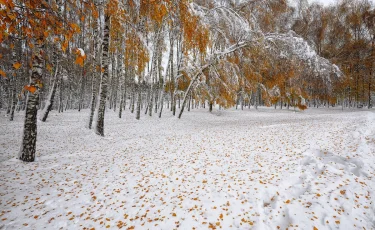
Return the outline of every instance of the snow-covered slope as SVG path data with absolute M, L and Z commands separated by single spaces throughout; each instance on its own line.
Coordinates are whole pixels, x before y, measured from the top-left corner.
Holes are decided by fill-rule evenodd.
M 39 156 L 34 163 L 23 163 L 11 157 L 16 156 L 19 144 L 22 115 L 17 113 L 16 122 L 8 122 L 6 118 L 0 116 L 0 213 L 0 229 L 80 229 L 84 228 L 137 229 L 206 229 L 210 227 L 218 229 L 314 229 L 373 229 L 375 221 L 375 114 L 371 112 L 350 112 L 321 109 L 298 113 L 263 108 L 258 111 L 217 111 L 213 114 L 200 110 L 194 110 L 179 120 L 168 115 L 161 119 L 145 117 L 138 121 L 126 111 L 125 119 L 119 119 L 109 110 L 106 117 L 106 137 L 102 138 L 84 128 L 87 113 L 69 112 L 62 114 L 52 113 L 49 122 L 39 123 L 37 151 Z

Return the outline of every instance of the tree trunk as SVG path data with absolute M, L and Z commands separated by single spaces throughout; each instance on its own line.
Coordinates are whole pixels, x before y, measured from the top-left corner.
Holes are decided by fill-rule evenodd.
M 125 95 L 125 91 L 126 77 L 125 79 L 126 73 L 124 76 L 121 68 L 121 70 L 119 74 L 120 93 L 120 100 L 119 109 L 119 113 L 118 115 L 120 119 L 122 116 L 122 112 L 125 107 L 124 104 Z M 121 67 L 122 69 L 122 65 L 121 63 Z
M 122 61 L 122 55 L 119 54 L 117 57 L 116 68 L 117 68 L 116 79 L 116 91 L 115 98 L 114 111 L 116 111 L 117 103 L 117 97 L 118 97 L 117 93 L 119 93 L 120 101 L 119 110 L 122 110 L 122 106 L 123 94 L 123 78 Z M 121 118 L 120 114 L 119 113 L 119 118 Z M 119 88 L 119 92 L 117 92 L 118 90 Z
M 102 74 L 101 75 L 101 80 L 99 98 L 99 102 L 97 112 L 97 117 L 96 122 L 95 133 L 99 135 L 104 136 L 104 118 L 105 112 L 108 83 L 109 59 L 109 39 L 110 17 L 109 15 L 105 15 L 105 24 L 103 41 L 102 46 L 102 66 L 104 70 Z
M 15 70 L 14 73 L 15 75 L 11 77 L 11 80 L 9 81 L 10 87 L 11 106 L 10 111 L 10 116 L 9 120 L 12 121 L 13 121 L 14 117 L 14 113 L 17 101 L 16 85 L 18 76 L 17 72 L 19 71 Z M 14 65 L 19 59 L 19 57 L 17 57 L 21 55 L 17 55 L 17 53 L 20 54 L 21 52 L 20 42 L 16 42 L 17 46 L 12 51 L 12 57 L 14 61 Z
M 165 87 L 164 82 L 162 79 L 161 82 L 162 88 L 160 94 L 161 94 L 160 97 L 159 113 L 159 118 L 161 118 L 162 112 L 164 105 L 164 89 Z
M 190 93 L 189 101 L 187 106 L 188 108 L 188 112 L 190 112 L 191 104 L 192 96 Z
M 131 109 L 131 113 L 134 113 L 135 105 L 135 83 L 133 84 L 132 95 L 131 104 L 130 105 Z
M 59 113 L 64 111 L 63 104 L 63 98 L 64 82 L 62 77 L 60 77 L 59 84 L 59 104 L 58 109 Z
M 372 85 L 374 70 L 374 65 L 375 59 L 374 61 L 375 55 L 375 35 L 374 33 L 372 40 L 372 58 L 373 61 L 370 67 L 369 79 L 368 88 L 368 109 L 372 108 L 371 90 L 372 88 L 371 83 Z
M 83 103 L 84 91 L 85 79 L 84 72 L 84 68 L 82 67 L 81 79 L 81 83 L 79 93 L 79 100 L 78 111 L 80 112 L 83 107 Z
M 91 89 L 92 87 L 92 92 L 90 106 L 90 113 L 88 127 L 90 130 L 92 127 L 92 125 L 95 111 L 96 103 L 97 98 L 96 97 L 97 92 L 96 79 L 96 73 L 94 73 L 92 79 L 92 84 Z
M 283 107 L 283 101 L 284 100 L 280 99 L 280 109 L 284 108 Z
M 117 100 L 118 94 L 117 96 L 119 85 L 119 80 L 121 72 L 121 68 L 120 64 L 121 62 L 119 61 L 121 58 L 119 54 L 115 59 L 113 64 L 114 68 L 113 73 L 114 79 L 112 99 L 113 109 L 115 112 L 117 108 Z
M 11 108 L 11 102 L 12 104 L 11 95 L 11 82 L 8 78 L 6 81 L 8 83 L 7 86 L 4 91 L 6 93 L 7 103 L 7 110 L 6 114 L 10 114 Z
M 37 107 L 39 100 L 39 96 L 40 90 L 38 85 L 42 78 L 43 59 L 41 53 L 41 52 L 44 47 L 42 40 L 36 41 L 34 45 L 35 48 L 32 68 L 32 72 L 30 78 L 30 83 L 29 87 L 36 90 L 33 92 L 27 92 L 26 109 L 24 125 L 22 141 L 20 150 L 19 155 L 19 159 L 23 161 L 29 162 L 33 162 L 35 159 L 36 146 L 37 130 Z
M 141 103 L 141 88 L 139 83 L 138 91 L 137 104 L 136 119 L 138 120 L 140 119 Z M 133 107 L 134 109 L 134 105 L 133 103 Z
M 10 81 L 11 85 L 11 89 L 10 90 L 12 102 L 11 103 L 10 116 L 9 120 L 12 121 L 13 121 L 14 117 L 14 113 L 17 101 L 16 92 L 16 78 L 17 77 L 13 76 L 11 82 Z
M 210 65 L 208 64 L 201 68 L 201 69 L 194 77 L 191 81 L 187 90 L 185 93 L 185 94 L 182 105 L 178 118 L 180 119 L 184 110 L 184 109 L 186 105 L 187 100 L 191 90 L 192 90 L 193 85 L 201 74 L 202 74 L 204 70 L 208 68 Z
M 191 95 L 191 109 L 194 109 L 195 103 L 194 104 L 193 92 Z
M 123 89 L 123 85 L 124 84 L 120 83 L 120 99 L 119 110 L 119 114 L 118 115 L 120 119 L 122 117 L 123 103 L 124 98 Z
M 170 86 L 171 98 L 171 109 L 173 113 L 173 116 L 175 116 L 176 110 L 175 92 L 175 86 L 174 69 L 174 51 L 173 53 L 174 46 L 174 42 L 173 38 L 171 39 L 170 40 L 171 56 L 172 56 L 170 69 L 171 79 L 170 83 L 171 87 Z
M 243 94 L 242 92 L 240 98 L 241 102 L 240 100 L 241 104 L 241 110 L 245 109 L 244 108 L 244 99 Z
M 153 81 L 154 80 L 152 80 L 150 88 L 149 97 L 149 103 L 147 107 L 149 110 L 148 109 L 149 115 L 150 116 L 152 116 L 153 106 L 153 98 L 154 100 L 153 94 L 154 96 L 153 87 L 154 89 L 153 84 L 154 86 Z M 146 110 L 146 115 L 147 113 L 147 108 Z
M 146 103 L 145 101 L 146 106 L 145 104 L 146 108 L 145 111 L 145 115 L 147 115 L 150 103 L 149 101 L 150 99 L 149 100 L 150 96 L 150 90 L 147 90 Z
M 127 77 L 127 72 L 125 72 L 124 79 L 124 83 L 123 87 L 124 86 L 123 101 L 123 110 L 127 109 L 126 108 L 127 94 L 127 83 L 126 78 L 127 80 L 126 75 Z
M 57 63 L 56 64 L 55 72 L 54 77 L 54 79 L 52 85 L 52 87 L 49 94 L 46 104 L 44 108 L 42 117 L 41 121 L 45 122 L 47 120 L 49 113 L 52 109 L 54 101 L 54 98 L 55 96 L 58 83 L 57 74 L 58 76 L 58 71 L 59 67 Z
M 160 82 L 158 81 L 155 91 L 155 98 L 154 96 L 155 100 L 154 113 L 157 114 L 158 109 L 159 93 L 160 93 L 159 90 L 160 87 L 159 86 Z

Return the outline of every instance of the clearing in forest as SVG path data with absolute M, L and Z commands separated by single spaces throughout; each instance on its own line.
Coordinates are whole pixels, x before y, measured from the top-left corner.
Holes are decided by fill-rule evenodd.
M 252 229 L 352 229 L 375 229 L 375 112 L 356 112 L 322 109 L 311 109 L 304 112 L 296 112 L 261 108 L 258 112 L 254 110 L 238 111 L 234 110 L 209 112 L 201 110 L 193 110 L 180 119 L 167 115 L 159 119 L 155 117 L 145 117 L 138 121 L 128 111 L 123 119 L 118 119 L 114 112 L 108 111 L 105 119 L 106 137 L 100 137 L 84 127 L 87 117 L 75 111 L 70 111 L 58 114 L 53 111 L 47 123 L 38 123 L 37 160 L 32 163 L 24 163 L 15 158 L 19 148 L 24 114 L 16 114 L 15 121 L 11 123 L 0 115 L 0 229 L 81 229 L 85 228 L 162 229 Z

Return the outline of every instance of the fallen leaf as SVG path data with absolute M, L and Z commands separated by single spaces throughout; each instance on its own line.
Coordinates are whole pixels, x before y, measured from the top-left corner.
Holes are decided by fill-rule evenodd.
M 6 73 L 4 71 L 0 70 L 0 75 L 4 77 L 5 79 L 6 77 Z
M 21 63 L 17 62 L 13 64 L 13 66 L 16 70 L 20 68 L 22 65 Z

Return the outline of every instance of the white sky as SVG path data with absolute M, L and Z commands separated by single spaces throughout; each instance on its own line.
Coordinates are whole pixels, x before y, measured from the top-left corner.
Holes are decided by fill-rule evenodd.
M 331 4 L 335 2 L 335 0 L 309 0 L 310 4 L 312 2 L 318 2 L 326 6 Z
M 327 6 L 331 4 L 336 2 L 336 0 L 307 0 L 311 3 L 312 2 L 316 2 L 320 3 L 325 6 Z M 372 1 L 374 4 L 375 2 L 375 0 L 369 0 Z

